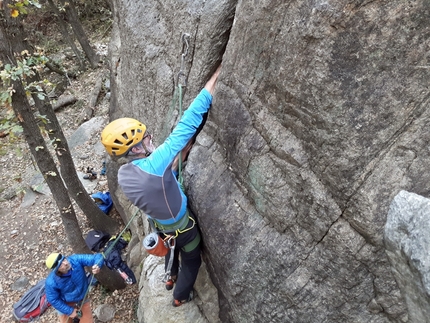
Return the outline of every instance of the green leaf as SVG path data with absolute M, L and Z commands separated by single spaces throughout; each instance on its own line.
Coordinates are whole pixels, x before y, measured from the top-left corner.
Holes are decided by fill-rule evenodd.
M 12 131 L 10 132 L 18 133 L 22 133 L 23 131 L 23 130 L 22 126 L 18 125 L 13 125 L 15 126 L 12 126 L 10 130 Z

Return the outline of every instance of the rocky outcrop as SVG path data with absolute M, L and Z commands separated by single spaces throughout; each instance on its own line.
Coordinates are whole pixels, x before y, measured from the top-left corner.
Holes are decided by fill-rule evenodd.
M 387 222 L 385 229 L 385 242 L 388 256 L 393 267 L 393 272 L 404 297 L 408 308 L 409 318 L 411 322 L 428 322 L 430 315 L 430 257 L 429 253 L 430 247 L 430 242 L 428 238 L 430 227 L 430 200 L 409 192 L 401 191 L 396 196 L 390 206 Z
M 204 258 L 213 282 L 218 289 L 221 322 L 405 322 L 409 321 L 407 303 L 392 272 L 383 241 L 383 234 L 390 202 L 401 189 L 427 197 L 429 193 L 429 85 L 430 7 L 427 1 L 227 1 L 192 1 L 134 2 L 114 0 L 115 23 L 111 46 L 112 77 L 111 119 L 128 116 L 143 120 L 160 144 L 176 122 L 178 111 L 171 103 L 181 64 L 183 49 L 182 34 L 190 34 L 189 50 L 183 66 L 186 82 L 183 105 L 187 107 L 222 58 L 223 66 L 210 115 L 185 168 L 186 185 L 191 207 L 198 216 L 203 235 L 205 249 Z M 110 175 L 110 189 L 117 205 L 121 204 L 124 217 L 130 216 L 128 203 L 116 186 L 114 175 Z M 110 170 L 119 166 L 110 162 Z

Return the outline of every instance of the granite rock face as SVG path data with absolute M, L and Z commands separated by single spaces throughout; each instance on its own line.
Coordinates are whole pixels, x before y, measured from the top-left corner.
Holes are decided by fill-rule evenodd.
M 393 267 L 393 272 L 407 304 L 409 315 L 410 322 L 428 322 L 430 315 L 430 242 L 429 236 L 430 228 L 430 200 L 418 195 L 404 191 L 400 191 L 396 196 L 390 206 L 387 222 L 385 229 L 385 242 L 388 256 Z
M 147 124 L 157 143 L 161 143 L 176 123 L 179 110 L 170 104 L 178 81 L 184 86 L 183 104 L 186 108 L 203 86 L 221 60 L 223 65 L 209 118 L 191 153 L 185 169 L 185 181 L 191 209 L 198 215 L 205 245 L 204 260 L 218 293 L 221 322 L 412 322 L 408 315 L 408 303 L 392 270 L 384 246 L 384 229 L 391 200 L 403 189 L 428 198 L 430 177 L 429 87 L 430 79 L 430 2 L 423 0 L 355 1 L 230 1 L 226 0 L 141 2 L 114 0 L 115 20 L 110 51 L 112 74 L 110 119 L 127 116 L 136 118 Z M 124 217 L 130 218 L 130 206 L 117 187 L 114 174 L 109 176 L 110 190 Z M 111 162 L 109 175 L 119 166 Z M 189 35 L 189 42 L 183 42 L 184 34 Z

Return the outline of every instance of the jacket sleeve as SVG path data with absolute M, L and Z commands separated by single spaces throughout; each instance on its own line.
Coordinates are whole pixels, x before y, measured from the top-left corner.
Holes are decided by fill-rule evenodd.
M 79 262 L 81 265 L 86 266 L 92 266 L 96 264 L 101 268 L 104 264 L 104 260 L 102 254 L 99 253 L 95 254 L 76 254 L 70 257 L 73 257 L 75 261 Z
M 172 132 L 162 144 L 147 158 L 153 168 L 148 170 L 149 172 L 161 175 L 169 164 L 171 163 L 176 156 L 186 145 L 196 132 L 203 120 L 203 116 L 209 109 L 212 102 L 212 95 L 206 89 L 202 89 L 201 91 L 184 113 L 179 122 Z M 144 163 L 145 158 L 134 162 L 138 167 L 140 162 Z
M 74 309 L 70 306 L 65 303 L 61 298 L 61 293 L 57 286 L 53 280 L 53 277 L 48 277 L 45 283 L 45 291 L 46 297 L 48 301 L 54 308 L 60 312 L 69 316 L 72 314 Z

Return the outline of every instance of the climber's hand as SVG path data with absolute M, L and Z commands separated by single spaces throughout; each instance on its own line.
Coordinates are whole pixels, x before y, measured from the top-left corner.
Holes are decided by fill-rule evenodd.
M 94 274 L 98 274 L 100 271 L 100 267 L 97 265 L 93 265 L 92 268 L 92 273 Z

